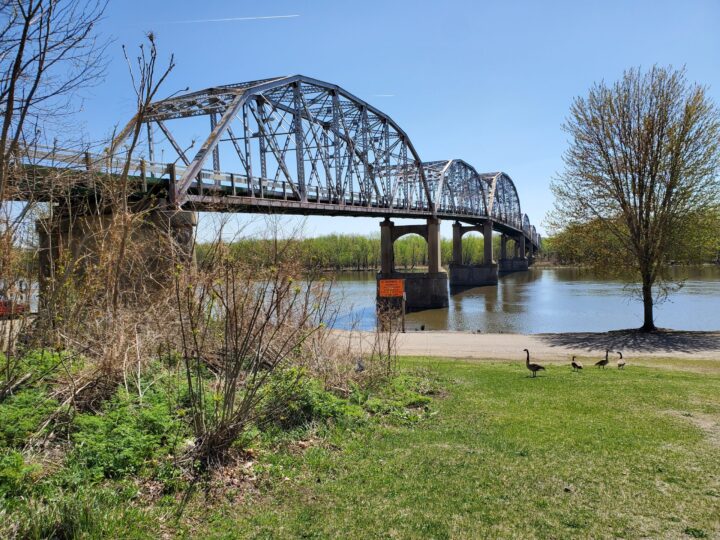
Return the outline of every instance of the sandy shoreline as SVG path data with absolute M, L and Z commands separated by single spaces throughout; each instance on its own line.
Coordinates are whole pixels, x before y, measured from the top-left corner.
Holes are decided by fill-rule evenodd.
M 438 331 L 415 331 L 397 335 L 397 353 L 402 356 L 422 356 L 454 358 L 517 360 L 524 359 L 523 349 L 530 349 L 532 358 L 547 361 L 567 362 L 573 354 L 584 357 L 593 356 L 602 357 L 606 349 L 638 357 L 665 357 L 720 360 L 720 332 L 667 331 L 650 334 L 642 334 L 632 331 L 621 331 L 601 333 L 507 334 L 489 334 L 466 332 Z M 375 332 L 351 332 L 337 330 L 336 335 L 353 339 L 353 347 L 361 351 L 370 351 Z M 5 334 L 3 342 L 9 339 L 9 323 L 0 320 L 0 332 Z
M 633 331 L 598 333 L 520 334 L 488 334 L 464 332 L 434 331 L 400 333 L 397 342 L 398 354 L 404 356 L 424 356 L 454 358 L 500 359 L 513 360 L 524 359 L 523 349 L 529 349 L 534 359 L 565 362 L 574 354 L 580 356 L 603 356 L 606 349 L 638 357 L 666 357 L 720 360 L 720 332 L 694 332 L 672 331 L 649 334 L 640 334 Z M 374 336 L 373 332 L 360 332 L 358 346 L 367 351 Z

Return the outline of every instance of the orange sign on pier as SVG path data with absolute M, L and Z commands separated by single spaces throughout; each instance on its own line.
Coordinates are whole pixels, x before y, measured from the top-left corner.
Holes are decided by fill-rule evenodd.
M 403 297 L 405 290 L 404 279 L 380 279 L 378 282 L 379 297 L 384 298 Z

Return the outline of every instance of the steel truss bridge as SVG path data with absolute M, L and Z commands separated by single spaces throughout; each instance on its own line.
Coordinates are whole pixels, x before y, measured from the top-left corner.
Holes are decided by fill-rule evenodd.
M 88 156 L 79 161 L 77 153 L 38 149 L 30 158 L 34 165 L 95 167 L 111 173 L 119 173 L 126 160 L 107 157 L 122 155 L 122 147 L 141 122 L 143 158 L 131 161 L 130 173 L 144 190 L 163 191 L 170 203 L 181 210 L 276 213 L 312 215 L 450 219 L 477 225 L 492 222 L 492 228 L 514 238 L 525 237 L 535 251 L 539 249 L 540 237 L 521 207 L 515 183 L 503 172 L 480 173 L 462 159 L 423 162 L 406 134 L 390 117 L 340 87 L 299 75 L 215 87 L 154 102 L 143 118 L 132 118 L 103 156 Z

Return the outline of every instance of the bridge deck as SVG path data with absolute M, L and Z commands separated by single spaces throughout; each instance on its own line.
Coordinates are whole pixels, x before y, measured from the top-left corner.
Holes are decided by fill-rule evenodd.
M 532 235 L 513 226 L 488 216 L 475 214 L 472 208 L 456 207 L 453 211 L 439 210 L 434 213 L 431 208 L 400 201 L 389 202 L 372 196 L 368 201 L 360 192 L 346 193 L 344 197 L 337 197 L 329 189 L 313 188 L 307 195 L 307 200 L 303 200 L 289 188 L 287 182 L 248 177 L 230 173 L 215 173 L 211 171 L 202 171 L 199 178 L 191 183 L 183 209 L 201 212 L 245 213 L 392 218 L 405 219 L 425 219 L 433 217 L 448 220 L 455 220 L 475 225 L 492 221 L 494 230 L 513 236 L 523 235 L 534 245 Z M 149 192 L 166 198 L 170 192 L 173 173 L 168 165 L 137 161 L 133 163 L 133 173 L 128 176 L 134 198 L 140 198 Z M 61 171 L 75 170 L 86 175 L 89 171 L 55 164 L 55 166 L 40 165 L 27 165 L 26 169 L 34 180 L 32 194 L 38 200 L 50 200 L 42 194 L 49 194 L 49 189 L 42 189 L 42 179 Z M 89 192 L 93 189 L 92 181 L 78 184 L 77 193 Z M 27 189 L 16 190 L 15 200 L 26 200 Z M 117 167 L 110 167 L 111 173 L 96 172 L 91 176 L 109 174 L 118 178 Z
M 491 222 L 494 229 L 516 237 L 524 236 L 535 247 L 539 247 L 540 237 L 521 207 L 517 186 L 506 172 L 481 173 L 463 159 L 423 161 L 408 136 L 391 117 L 337 85 L 301 75 L 293 75 L 213 87 L 153 102 L 141 116 L 133 116 L 101 155 L 55 148 L 22 148 L 19 156 L 24 166 L 45 167 L 47 172 L 69 169 L 86 171 L 85 187 L 79 186 L 78 195 L 97 181 L 129 174 L 138 198 L 147 190 L 173 207 L 201 211 L 250 212 L 414 218 L 454 219 L 475 224 Z M 134 131 L 134 154 L 147 156 L 149 161 L 125 160 L 122 147 Z M 35 198 L 44 187 L 41 180 L 27 187 Z M 155 163 L 155 156 L 163 156 L 164 163 Z M 222 173 L 223 167 L 237 173 Z

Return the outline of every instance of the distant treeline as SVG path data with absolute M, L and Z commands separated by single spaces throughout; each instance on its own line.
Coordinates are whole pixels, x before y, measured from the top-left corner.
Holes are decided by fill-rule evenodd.
M 246 239 L 234 242 L 229 247 L 234 254 L 262 265 L 271 265 L 276 252 L 282 250 L 293 255 L 304 268 L 311 268 L 333 270 L 377 270 L 380 266 L 380 235 L 343 235 L 333 234 L 317 237 L 298 240 L 286 240 Z M 396 268 L 406 270 L 427 266 L 428 251 L 426 241 L 422 237 L 415 235 L 408 235 L 397 240 L 394 245 Z M 483 263 L 484 240 L 478 235 L 466 234 L 463 239 L 463 264 Z M 452 258 L 452 241 L 448 239 L 441 239 L 441 256 L 443 265 L 449 264 Z M 202 260 L 210 246 L 201 243 L 197 248 L 198 260 Z M 495 258 L 499 258 L 500 248 L 500 237 L 493 237 Z M 508 242 L 508 256 L 512 253 L 512 242 Z
M 571 225 L 551 236 L 543 238 L 543 257 L 558 264 L 569 265 L 580 265 L 603 266 L 610 264 L 629 266 L 634 264 L 632 260 L 618 260 L 619 254 L 625 251 L 617 238 L 607 233 L 605 228 L 595 220 L 590 222 Z M 670 243 L 670 248 L 666 254 L 666 263 L 700 264 L 720 261 L 720 212 L 706 212 L 686 217 L 682 228 L 676 231 L 676 236 Z

